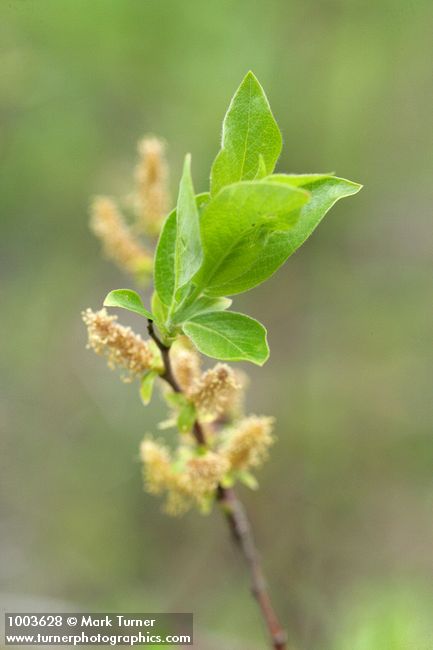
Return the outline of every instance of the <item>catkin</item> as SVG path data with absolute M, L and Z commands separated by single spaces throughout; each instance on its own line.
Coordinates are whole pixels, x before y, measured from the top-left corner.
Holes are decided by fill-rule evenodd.
M 141 140 L 138 145 L 139 161 L 135 170 L 136 191 L 135 200 L 135 208 L 137 216 L 138 229 L 147 234 L 155 236 L 159 234 L 162 222 L 167 213 L 169 205 L 168 180 L 168 167 L 165 156 L 165 145 L 161 140 L 155 137 L 148 137 Z
M 253 415 L 242 419 L 237 425 L 227 432 L 226 438 L 219 450 L 221 454 L 228 462 L 232 470 L 243 470 L 258 466 L 262 464 L 267 458 L 269 447 L 274 443 L 275 439 L 273 433 L 274 418 L 270 417 L 258 416 Z
M 188 392 L 188 397 L 194 404 L 199 412 L 216 416 L 218 416 L 229 410 L 235 403 L 238 398 L 241 385 L 233 370 L 225 364 L 219 363 L 212 368 L 203 373 Z
M 129 327 L 123 326 L 117 323 L 117 316 L 108 314 L 105 308 L 95 313 L 89 308 L 81 314 L 88 331 L 88 342 L 87 347 L 92 349 L 98 354 L 107 358 L 108 366 L 112 369 L 118 367 L 126 370 L 127 374 L 121 378 L 128 383 L 136 377 L 143 375 L 147 370 L 157 367 L 158 363 L 157 354 L 151 344 L 145 341 Z
M 107 197 L 96 197 L 91 206 L 90 228 L 96 236 L 102 243 L 104 254 L 118 265 L 121 269 L 138 276 L 150 272 L 152 268 L 152 260 L 150 255 L 132 233 L 126 224 L 115 202 Z

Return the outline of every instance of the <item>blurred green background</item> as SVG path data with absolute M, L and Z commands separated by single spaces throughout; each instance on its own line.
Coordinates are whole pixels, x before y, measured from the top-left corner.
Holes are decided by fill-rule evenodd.
M 260 473 L 260 493 L 242 492 L 253 521 L 276 603 L 296 650 L 425 650 L 433 648 L 432 607 L 433 481 L 432 318 L 432 49 L 433 3 L 421 0 L 269 0 L 265 3 L 252 0 L 3 0 L 0 6 L 1 386 L 1 600 L 8 611 L 77 607 L 80 611 L 193 611 L 200 650 L 268 648 L 246 576 L 218 512 L 205 519 L 194 513 L 179 521 L 161 515 L 159 501 L 143 493 L 137 449 L 144 432 L 154 430 L 164 408 L 159 400 L 146 412 L 134 387 L 123 385 L 86 346 L 80 310 L 99 306 L 107 290 L 131 283 L 103 259 L 87 225 L 89 198 L 96 193 L 122 194 L 129 192 L 137 139 L 150 131 L 168 140 L 174 194 L 185 152 L 191 151 L 196 189 L 206 190 L 209 167 L 219 145 L 220 126 L 229 98 L 250 67 L 263 83 L 286 142 L 278 169 L 295 172 L 336 172 L 366 185 L 360 194 L 338 204 L 311 239 L 269 283 L 235 300 L 236 308 L 256 316 L 268 326 L 272 355 L 264 369 L 251 370 L 250 411 L 277 415 L 279 442 L 270 461 Z

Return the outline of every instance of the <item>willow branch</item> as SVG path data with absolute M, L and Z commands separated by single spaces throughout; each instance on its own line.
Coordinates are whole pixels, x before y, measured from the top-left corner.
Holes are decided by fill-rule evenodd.
M 243 505 L 232 488 L 224 488 L 220 485 L 217 490 L 217 498 L 228 522 L 234 541 L 240 549 L 247 563 L 250 572 L 252 584 L 252 592 L 257 601 L 271 638 L 273 650 L 287 650 L 287 636 L 280 623 L 272 604 L 266 581 L 249 520 Z
M 233 488 L 225 488 L 219 484 L 216 494 L 216 498 L 224 514 L 234 541 L 242 553 L 249 569 L 252 583 L 252 592 L 258 603 L 266 626 L 270 635 L 273 650 L 287 650 L 287 639 L 286 634 L 278 619 L 272 604 L 263 570 L 248 517 L 243 505 L 237 496 Z M 182 392 L 173 372 L 170 357 L 170 348 L 159 339 L 154 330 L 153 323 L 149 319 L 148 324 L 148 331 L 150 336 L 155 342 L 161 352 L 164 365 L 164 371 L 161 376 L 177 394 Z M 199 421 L 195 420 L 193 427 L 193 434 L 198 444 L 206 446 L 206 438 L 202 427 Z

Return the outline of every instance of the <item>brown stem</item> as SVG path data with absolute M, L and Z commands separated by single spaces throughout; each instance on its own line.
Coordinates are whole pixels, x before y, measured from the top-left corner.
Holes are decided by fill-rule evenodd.
M 225 488 L 219 485 L 217 489 L 216 498 L 226 518 L 233 538 L 236 544 L 240 549 L 249 567 L 252 583 L 252 591 L 259 605 L 272 642 L 273 650 L 287 650 L 287 638 L 284 630 L 279 622 L 271 601 L 266 581 L 249 520 L 243 505 L 232 488 Z M 164 371 L 161 376 L 172 388 L 176 392 L 182 392 L 172 370 L 169 352 L 170 348 L 160 341 L 154 330 L 152 321 L 148 320 L 148 333 L 160 349 L 164 365 Z M 201 424 L 196 420 L 193 427 L 193 434 L 198 444 L 206 446 L 206 438 Z
M 164 366 L 164 371 L 161 376 L 171 387 L 177 394 L 183 392 L 174 375 L 172 368 L 170 357 L 170 348 L 163 343 L 156 334 L 151 320 L 148 320 L 148 332 L 150 336 L 155 342 L 161 352 Z M 196 420 L 193 426 L 193 433 L 199 445 L 205 445 L 206 441 L 204 433 L 200 423 Z
M 274 650 L 287 650 L 287 636 L 278 619 L 272 604 L 266 581 L 249 520 L 243 505 L 232 488 L 224 488 L 220 485 L 217 490 L 217 498 L 228 522 L 234 540 L 242 552 L 249 568 L 252 582 L 252 592 L 258 603 L 270 635 Z
M 147 329 L 150 336 L 154 341 L 159 349 L 161 353 L 162 358 L 164 367 L 164 371 L 161 375 L 162 378 L 166 380 L 168 384 L 172 387 L 174 391 L 178 393 L 182 392 L 180 387 L 173 373 L 170 359 L 169 352 L 170 348 L 163 343 L 156 334 L 154 329 L 153 322 L 148 318 L 148 325 Z

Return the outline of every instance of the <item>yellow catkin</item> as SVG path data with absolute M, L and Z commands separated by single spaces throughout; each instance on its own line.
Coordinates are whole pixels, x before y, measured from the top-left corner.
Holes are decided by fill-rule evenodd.
M 189 392 L 199 379 L 201 372 L 201 366 L 200 357 L 194 349 L 183 346 L 172 346 L 171 361 L 174 375 L 183 392 Z
M 220 481 L 229 468 L 228 460 L 217 453 L 209 451 L 202 456 L 194 456 L 181 460 L 184 455 L 191 455 L 192 449 L 181 446 L 177 449 L 173 459 L 167 447 L 147 437 L 141 444 L 140 453 L 141 459 L 144 465 L 144 472 L 145 489 L 152 494 L 165 494 L 166 498 L 164 508 L 167 513 L 176 516 L 181 515 L 194 505 L 202 508 L 205 500 L 214 493 Z
M 138 145 L 139 161 L 135 170 L 136 192 L 136 210 L 139 229 L 147 234 L 158 235 L 164 218 L 169 207 L 168 178 L 169 173 L 165 155 L 165 145 L 161 140 L 155 137 L 146 137 L 140 141 Z
M 126 224 L 115 202 L 107 197 L 96 197 L 92 203 L 91 210 L 90 228 L 101 242 L 106 257 L 113 261 L 122 269 L 134 275 L 144 274 L 150 272 L 152 265 L 151 256 L 134 236 Z
M 249 384 L 249 376 L 243 371 L 238 369 L 234 369 L 235 380 L 238 387 L 228 405 L 225 411 L 224 415 L 227 415 L 229 420 L 232 419 L 238 419 L 244 415 L 245 409 L 245 394 Z
M 169 449 L 164 445 L 148 437 L 141 443 L 140 450 L 140 456 L 143 463 L 143 467 L 144 485 L 147 492 L 158 495 L 165 494 L 166 498 L 164 509 L 167 513 L 176 516 L 180 515 L 187 511 L 192 503 L 189 495 L 182 485 L 182 475 L 173 469 L 173 461 Z
M 148 438 L 141 443 L 140 450 L 140 456 L 145 468 L 144 477 L 145 475 L 145 487 L 148 492 L 154 494 L 159 494 L 166 489 L 170 479 L 171 471 L 171 461 L 169 451 L 165 446 Z
M 223 476 L 229 468 L 228 460 L 214 452 L 208 451 L 204 456 L 194 457 L 187 461 L 186 466 L 182 472 L 173 473 L 167 487 L 167 499 L 165 505 L 165 511 L 169 514 L 176 516 L 184 513 L 193 505 L 203 508 L 204 503 L 207 498 L 214 493 Z
M 213 492 L 217 488 L 218 484 L 222 477 L 229 470 L 229 464 L 226 458 L 212 451 L 208 451 L 205 455 L 192 458 L 187 462 L 187 469 L 184 475 L 187 489 L 192 496 L 199 499 L 208 494 Z
M 192 506 L 192 502 L 188 495 L 184 494 L 178 489 L 169 489 L 167 492 L 166 498 L 163 509 L 165 513 L 169 515 L 174 517 L 178 517 L 186 513 Z
M 231 409 L 238 399 L 241 385 L 233 370 L 225 364 L 218 363 L 217 365 L 203 373 L 199 379 L 188 392 L 188 397 L 194 404 L 199 412 L 216 416 L 218 416 Z
M 111 369 L 117 367 L 125 369 L 128 373 L 121 378 L 127 382 L 132 381 L 135 377 L 140 376 L 149 369 L 154 368 L 158 365 L 157 354 L 151 344 L 142 340 L 140 336 L 134 333 L 130 327 L 126 327 L 117 323 L 117 316 L 108 314 L 105 308 L 95 313 L 89 308 L 81 314 L 88 331 L 88 348 L 93 349 L 98 355 L 105 356 Z
M 227 438 L 221 446 L 219 450 L 221 454 L 228 462 L 232 470 L 243 470 L 261 465 L 266 459 L 268 455 L 268 449 L 274 442 L 273 429 L 274 419 L 270 417 L 249 416 L 240 421 L 228 434 Z

